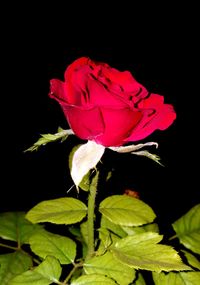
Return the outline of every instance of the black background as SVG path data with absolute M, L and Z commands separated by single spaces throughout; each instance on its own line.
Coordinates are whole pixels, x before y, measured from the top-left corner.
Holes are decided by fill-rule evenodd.
M 177 118 L 173 125 L 165 131 L 157 131 L 144 141 L 156 141 L 160 144 L 157 153 L 161 156 L 164 168 L 147 159 L 106 152 L 105 160 L 114 170 L 113 178 L 107 189 L 101 189 L 104 194 L 99 191 L 99 196 L 107 194 L 122 193 L 127 188 L 139 191 L 141 198 L 151 206 L 159 217 L 163 229 L 199 202 L 199 181 L 198 166 L 199 162 L 198 125 L 198 102 L 199 90 L 198 85 L 199 63 L 196 27 L 194 9 L 164 6 L 155 8 L 150 11 L 148 7 L 115 6 L 110 9 L 102 3 L 96 3 L 94 7 L 81 7 L 78 2 L 74 7 L 55 5 L 41 7 L 37 5 L 5 7 L 5 19 L 2 27 L 1 56 L 1 166 L 1 189 L 0 212 L 21 210 L 26 211 L 42 200 L 64 197 L 72 184 L 68 171 L 68 155 L 73 145 L 79 141 L 75 139 L 70 139 L 62 144 L 54 143 L 43 148 L 36 153 L 24 153 L 23 151 L 35 142 L 41 133 L 54 133 L 59 126 L 67 128 L 67 123 L 59 106 L 56 102 L 48 97 L 50 79 L 55 78 L 63 79 L 63 75 L 66 68 L 72 61 L 82 56 L 88 56 L 95 60 L 105 62 L 120 70 L 130 70 L 137 80 L 145 86 L 152 92 L 164 95 L 166 103 L 173 104 L 177 113 Z M 74 189 L 67 195 L 76 195 Z

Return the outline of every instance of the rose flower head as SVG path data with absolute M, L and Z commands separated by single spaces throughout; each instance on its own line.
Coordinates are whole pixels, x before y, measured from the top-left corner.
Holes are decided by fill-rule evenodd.
M 50 89 L 49 96 L 59 102 L 70 127 L 80 139 L 93 141 L 106 147 L 121 146 L 129 142 L 134 142 L 144 139 L 156 130 L 164 130 L 170 126 L 177 117 L 172 105 L 168 104 L 164 104 L 164 97 L 160 95 L 148 92 L 144 86 L 137 82 L 129 71 L 121 72 L 105 63 L 95 62 L 85 56 L 76 60 L 70 65 L 67 68 L 64 75 L 64 82 L 54 78 L 50 82 Z

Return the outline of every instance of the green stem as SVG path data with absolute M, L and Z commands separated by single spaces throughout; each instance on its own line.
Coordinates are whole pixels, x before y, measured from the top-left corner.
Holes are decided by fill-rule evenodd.
M 177 235 L 173 235 L 175 236 L 171 236 L 169 239 L 169 240 L 173 240 L 173 239 L 177 238 Z
M 3 247 L 14 250 L 18 250 L 20 248 L 12 246 L 11 246 L 1 243 L 0 242 L 0 246 Z
M 94 220 L 95 216 L 94 212 L 95 208 L 95 201 L 97 190 L 97 186 L 99 174 L 99 172 L 97 172 L 90 185 L 89 193 L 88 206 L 87 224 L 88 238 L 88 250 L 86 258 L 86 260 L 90 258 L 94 255 L 95 248 L 94 241 Z
M 71 278 L 77 269 L 83 266 L 83 264 L 81 261 L 80 263 L 74 264 L 74 266 L 68 275 L 65 279 L 63 283 L 61 284 L 68 284 L 68 282 Z

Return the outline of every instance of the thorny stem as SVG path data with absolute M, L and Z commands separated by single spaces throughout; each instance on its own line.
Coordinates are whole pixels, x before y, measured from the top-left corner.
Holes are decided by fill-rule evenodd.
M 94 216 L 95 205 L 95 201 L 97 190 L 97 186 L 99 174 L 99 172 L 97 172 L 90 185 L 88 203 L 88 209 L 87 222 L 88 240 L 88 251 L 86 257 L 86 261 L 94 255 L 95 248 L 94 243 L 94 222 L 95 214 Z

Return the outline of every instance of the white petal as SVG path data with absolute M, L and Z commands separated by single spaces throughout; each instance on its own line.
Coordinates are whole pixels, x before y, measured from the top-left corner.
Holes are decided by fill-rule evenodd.
M 92 141 L 88 141 L 87 143 L 79 147 L 77 151 L 75 152 L 72 160 L 72 164 L 71 175 L 74 182 L 77 187 L 81 181 L 86 174 L 87 174 L 89 170 L 95 167 L 100 160 L 105 150 L 105 147 Z

